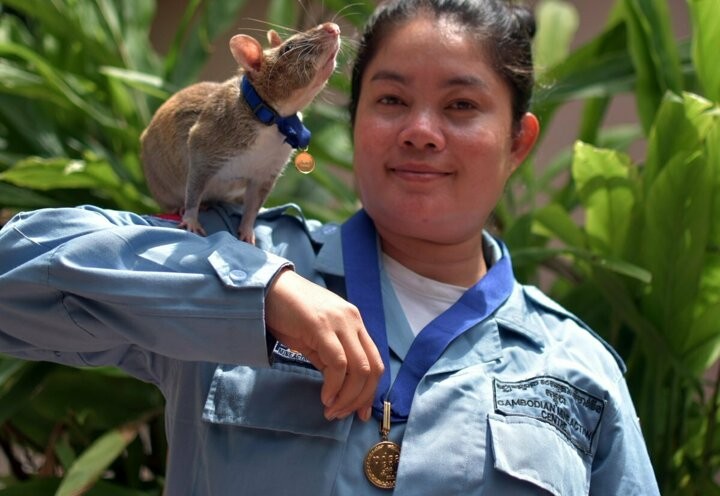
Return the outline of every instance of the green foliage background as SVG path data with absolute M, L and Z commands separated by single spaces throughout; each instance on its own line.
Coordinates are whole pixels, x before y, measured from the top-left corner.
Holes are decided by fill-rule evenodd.
M 603 32 L 581 47 L 570 49 L 579 22 L 574 4 L 564 0 L 541 0 L 537 6 L 538 28 L 535 47 L 538 82 L 533 108 L 546 130 L 559 109 L 572 100 L 584 103 L 576 144 L 540 170 L 532 156 L 518 172 L 496 213 L 495 228 L 511 247 L 519 279 L 533 283 L 549 270 L 552 275 L 551 295 L 586 320 L 612 344 L 628 362 L 627 376 L 663 495 L 719 495 L 720 437 L 717 426 L 720 401 L 720 376 L 714 366 L 720 354 L 720 225 L 716 220 L 720 211 L 720 65 L 712 60 L 720 44 L 720 1 L 686 0 L 693 33 L 688 41 L 673 34 L 665 0 L 616 0 Z M 4 0 L 0 2 L 0 207 L 5 211 L 85 203 L 143 212 L 158 210 L 145 187 L 138 159 L 138 136 L 160 103 L 176 90 L 197 80 L 215 40 L 234 26 L 244 0 L 190 0 L 168 53 L 162 57 L 149 46 L 149 30 L 156 11 L 152 0 Z M 0 494 L 54 494 L 157 495 L 162 493 L 166 445 L 163 436 L 162 399 L 155 389 L 110 369 L 83 370 L 0 357 L 0 449 L 10 461 L 10 473 L 0 480 Z M 319 99 L 305 115 L 319 167 L 309 177 L 288 172 L 274 192 L 269 203 L 297 202 L 310 217 L 341 220 L 357 208 L 357 199 L 347 181 L 352 152 L 345 109 Z M 300 4 L 295 0 L 270 0 L 266 20 L 287 27 L 304 27 L 339 15 L 349 25 L 361 26 L 372 8 L 372 2 L 351 4 L 333 0 Z M 639 117 L 637 125 L 612 127 L 606 124 L 608 107 L 618 95 L 633 95 Z M 337 95 L 348 93 L 347 71 L 334 75 L 330 85 Z M 635 162 L 626 151 L 637 141 L 645 145 L 643 160 Z M 343 49 L 340 67 L 346 67 L 353 50 Z

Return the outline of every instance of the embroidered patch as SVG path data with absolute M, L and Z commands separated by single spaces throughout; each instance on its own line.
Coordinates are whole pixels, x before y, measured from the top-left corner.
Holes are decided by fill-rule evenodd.
M 299 352 L 292 349 L 279 342 L 276 342 L 273 351 L 274 360 L 286 363 L 288 362 L 301 365 L 308 368 L 315 368 L 307 358 Z
M 506 415 L 530 417 L 550 424 L 566 437 L 572 444 L 585 453 L 591 453 L 591 446 L 604 409 L 604 401 L 562 380 L 547 376 L 540 376 L 519 382 L 505 382 L 494 379 L 494 394 L 495 412 Z

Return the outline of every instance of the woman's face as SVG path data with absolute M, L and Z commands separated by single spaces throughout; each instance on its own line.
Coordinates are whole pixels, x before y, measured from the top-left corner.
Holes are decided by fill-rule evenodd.
M 506 181 L 531 149 L 538 132 L 537 120 L 530 114 L 524 116 L 518 134 L 512 131 L 510 90 L 492 67 L 478 42 L 450 21 L 420 16 L 398 27 L 387 35 L 363 75 L 354 130 L 354 163 L 356 182 L 363 205 L 373 219 L 382 237 L 399 236 L 445 244 L 455 244 L 479 239 L 481 230 L 503 191 Z

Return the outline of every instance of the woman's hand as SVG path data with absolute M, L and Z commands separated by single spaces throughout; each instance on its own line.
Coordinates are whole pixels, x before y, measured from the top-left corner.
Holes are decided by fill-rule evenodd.
M 276 277 L 266 296 L 266 321 L 269 332 L 283 344 L 303 354 L 324 376 L 321 398 L 327 419 L 343 418 L 356 411 L 362 420 L 369 420 L 375 392 L 384 368 L 379 352 L 366 330 L 359 312 L 355 306 L 328 290 L 309 281 L 291 270 L 285 269 Z

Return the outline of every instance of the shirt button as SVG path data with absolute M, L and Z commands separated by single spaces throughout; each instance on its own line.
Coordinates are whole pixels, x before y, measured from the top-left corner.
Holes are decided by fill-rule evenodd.
M 322 227 L 322 232 L 323 234 L 328 235 L 332 234 L 337 230 L 338 226 L 333 224 L 329 224 Z
M 229 272 L 229 275 L 230 279 L 234 282 L 241 282 L 247 279 L 247 274 L 245 271 L 238 269 Z

